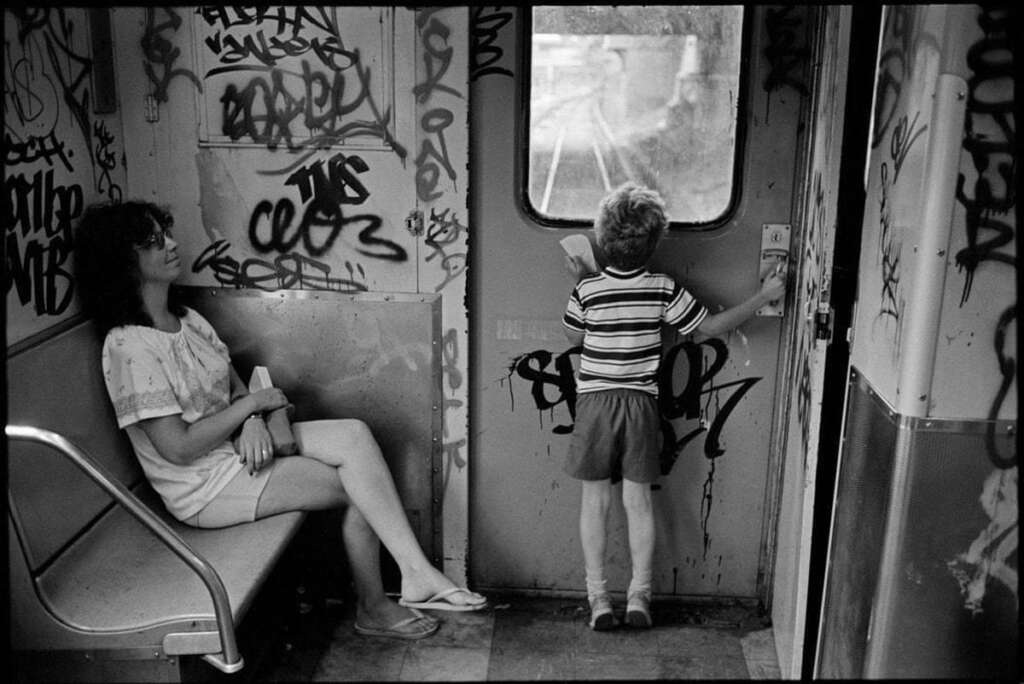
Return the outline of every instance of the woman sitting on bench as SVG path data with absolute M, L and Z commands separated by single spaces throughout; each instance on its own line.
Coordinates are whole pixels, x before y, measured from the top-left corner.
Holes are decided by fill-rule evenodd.
M 196 527 L 222 527 L 294 510 L 316 510 L 347 506 L 342 531 L 357 594 L 355 629 L 358 633 L 418 640 L 438 630 L 439 622 L 416 609 L 477 610 L 487 606 L 485 597 L 457 586 L 429 562 L 415 538 L 378 445 L 366 424 L 354 419 L 297 422 L 292 426 L 301 455 L 274 457 L 271 437 L 261 415 L 289 403 L 280 389 L 271 388 L 249 393 L 231 364 L 227 348 L 204 318 L 179 302 L 172 284 L 183 270 L 170 230 L 173 220 L 168 212 L 148 202 L 92 205 L 85 212 L 75 237 L 76 280 L 83 305 L 105 335 L 102 362 L 106 385 L 121 429 L 125 429 L 147 478 L 174 518 Z M 382 542 L 401 568 L 401 598 L 396 606 L 383 592 L 378 544 Z

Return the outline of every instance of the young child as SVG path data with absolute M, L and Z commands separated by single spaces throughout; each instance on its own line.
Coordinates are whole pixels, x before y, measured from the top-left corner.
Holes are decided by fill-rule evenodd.
M 626 623 L 634 627 L 651 628 L 650 603 L 655 529 L 650 485 L 658 477 L 661 436 L 657 397 L 663 321 L 683 334 L 698 332 L 712 337 L 732 329 L 753 315 L 758 308 L 785 295 L 785 279 L 776 272 L 766 278 L 758 293 L 735 306 L 713 315 L 670 277 L 644 268 L 668 226 L 664 203 L 658 193 L 630 182 L 614 190 L 602 201 L 595 224 L 596 240 L 609 264 L 600 272 L 590 274 L 583 258 L 567 255 L 566 266 L 578 281 L 569 300 L 563 321 L 570 343 L 583 345 L 578 377 L 575 424 L 565 466 L 567 474 L 582 481 L 580 528 L 592 630 L 608 630 L 617 625 L 604 575 L 606 524 L 613 484 L 623 479 L 622 497 L 626 516 L 633 574 L 627 592 Z

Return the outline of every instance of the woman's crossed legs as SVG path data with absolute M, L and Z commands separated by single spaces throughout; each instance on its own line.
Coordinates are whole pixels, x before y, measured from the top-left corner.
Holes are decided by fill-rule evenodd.
M 382 586 L 378 543 L 383 543 L 397 563 L 402 575 L 401 596 L 413 602 L 424 600 L 440 592 L 456 588 L 455 584 L 431 564 L 422 550 L 410 526 L 389 470 L 378 445 L 367 425 L 360 420 L 344 419 L 297 422 L 292 426 L 303 456 L 277 458 L 273 473 L 259 500 L 257 518 L 293 510 L 320 510 L 347 506 L 343 524 L 343 537 L 357 592 L 357 623 L 366 628 L 385 629 L 412 616 L 412 612 L 387 599 Z M 455 604 L 484 604 L 486 599 L 476 594 L 457 592 L 449 600 Z

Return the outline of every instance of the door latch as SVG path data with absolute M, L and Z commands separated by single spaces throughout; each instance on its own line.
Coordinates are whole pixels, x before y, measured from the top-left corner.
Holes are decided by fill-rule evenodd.
M 834 309 L 826 303 L 820 303 L 817 311 L 814 316 L 814 322 L 815 338 L 826 342 L 826 344 L 831 344 L 834 333 Z
M 762 239 L 759 263 L 759 273 L 761 282 L 774 271 L 785 272 L 789 266 L 791 226 L 787 224 L 762 224 Z M 784 300 L 780 299 L 768 303 L 757 310 L 756 315 L 760 316 L 779 317 L 784 316 Z

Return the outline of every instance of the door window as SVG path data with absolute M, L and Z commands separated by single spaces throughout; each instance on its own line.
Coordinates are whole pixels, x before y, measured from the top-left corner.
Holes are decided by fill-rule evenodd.
M 527 209 L 540 223 L 573 226 L 592 219 L 601 198 L 615 186 L 630 180 L 658 189 L 667 202 L 670 219 L 691 229 L 706 228 L 729 213 L 734 194 L 743 10 L 741 6 L 534 6 L 530 31 L 526 191 Z

